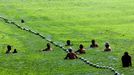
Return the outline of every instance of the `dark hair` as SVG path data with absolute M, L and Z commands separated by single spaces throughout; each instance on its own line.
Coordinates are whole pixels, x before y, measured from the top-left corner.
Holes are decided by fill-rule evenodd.
M 81 43 L 79 47 L 81 50 L 83 47 L 83 45 Z
M 68 49 L 69 52 L 72 52 L 72 49 Z
M 95 42 L 94 38 L 92 41 L 93 42 Z
M 109 43 L 105 43 L 105 47 L 108 48 L 109 47 Z
M 9 45 L 7 45 L 7 49 L 10 50 L 11 50 L 11 46 Z
M 24 23 L 24 21 L 25 20 L 21 19 L 21 23 Z
M 67 40 L 66 44 L 67 42 L 67 45 L 70 45 L 70 40 Z
M 91 41 L 93 45 L 94 43 L 95 45 L 95 40 L 94 39 Z
M 47 47 L 50 48 L 50 43 L 47 43 Z
M 124 55 L 128 55 L 128 52 L 124 52 Z

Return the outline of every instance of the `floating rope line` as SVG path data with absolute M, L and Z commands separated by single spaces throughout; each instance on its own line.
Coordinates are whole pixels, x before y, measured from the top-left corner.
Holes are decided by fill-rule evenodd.
M 68 53 L 68 49 L 67 49 L 61 45 L 59 45 L 55 42 L 54 42 L 51 40 L 46 38 L 46 36 L 44 36 L 41 34 L 32 30 L 22 27 L 14 22 L 13 21 L 9 21 L 9 20 L 5 18 L 0 16 L 1 19 L 5 21 L 3 22 L 14 25 L 20 29 L 28 32 L 38 36 L 45 40 L 49 42 L 55 46 L 60 48 L 64 51 Z M 114 71 L 114 75 L 123 75 L 121 74 L 116 70 L 112 67 L 108 66 L 101 66 L 93 63 L 89 61 L 83 57 L 80 56 L 78 55 L 77 54 L 79 60 L 80 59 L 82 61 L 86 64 L 93 67 L 103 69 L 107 69 L 112 71 L 113 73 Z

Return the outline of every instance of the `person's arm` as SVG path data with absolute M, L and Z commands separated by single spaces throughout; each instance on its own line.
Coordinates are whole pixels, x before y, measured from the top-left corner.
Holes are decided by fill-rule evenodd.
M 76 54 L 74 52 L 73 55 L 75 58 L 76 60 L 78 58 Z
M 52 49 L 54 48 L 50 48 L 50 51 L 54 50 Z
M 77 53 L 80 51 L 78 50 L 76 51 L 74 52 Z
M 96 47 L 99 47 L 98 43 L 97 45 L 96 43 Z
M 77 55 L 75 55 L 76 59 L 78 58 Z

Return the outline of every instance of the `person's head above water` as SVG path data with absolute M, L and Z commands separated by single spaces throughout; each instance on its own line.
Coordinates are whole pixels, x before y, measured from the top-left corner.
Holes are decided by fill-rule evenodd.
M 95 44 L 95 40 L 90 41 L 93 43 L 91 44 Z
M 70 54 L 72 51 L 72 49 L 70 48 L 68 50 Z
M 106 42 L 105 45 L 106 48 L 110 48 L 108 47 L 110 46 L 108 42 Z
M 83 45 L 81 43 L 79 47 L 81 50 L 83 47 Z
M 128 52 L 124 52 L 124 55 L 128 55 Z
M 72 44 L 71 43 L 70 39 L 69 41 L 68 39 L 66 43 L 68 44 L 66 45 L 68 45 Z
M 50 43 L 47 43 L 47 47 L 50 48 Z
M 9 45 L 7 45 L 7 49 L 10 50 L 11 50 L 11 46 Z

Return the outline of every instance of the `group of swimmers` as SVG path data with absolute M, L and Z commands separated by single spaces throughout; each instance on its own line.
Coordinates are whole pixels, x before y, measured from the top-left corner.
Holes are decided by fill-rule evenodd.
M 79 48 L 77 51 L 73 52 L 72 48 L 70 48 L 69 47 L 68 52 L 65 58 L 63 59 L 77 59 L 77 57 L 78 59 L 77 54 L 85 54 L 86 53 L 83 45 L 81 44 L 80 43 Z M 123 67 L 127 67 L 132 66 L 131 57 L 128 53 L 129 52 L 124 52 L 124 54 L 121 59 L 122 61 L 122 65 Z M 99 46 L 94 39 L 93 41 L 92 39 L 91 43 L 90 48 L 95 48 L 99 47 Z M 111 51 L 112 50 L 109 43 L 106 42 L 105 45 L 105 47 L 104 51 Z M 47 48 L 41 50 L 44 51 L 51 51 L 52 49 L 49 43 L 47 43 Z M 65 47 L 66 46 L 73 46 L 73 45 L 69 39 L 68 41 L 67 39 Z
M 86 53 L 83 45 L 81 43 L 79 46 L 79 50 L 78 50 L 74 53 L 85 54 Z M 91 43 L 90 48 L 95 48 L 99 47 L 95 40 L 92 40 Z M 105 43 L 105 47 L 104 51 L 111 51 L 112 50 L 109 43 L 107 42 Z M 70 40 L 67 40 L 65 47 L 66 46 L 72 46 L 73 45 Z
M 68 52 L 65 58 L 63 59 L 77 59 L 77 57 L 78 59 L 77 54 L 85 54 L 86 53 L 83 45 L 81 44 L 80 43 L 79 48 L 77 51 L 73 52 L 72 48 L 70 48 L 69 47 Z M 123 67 L 127 67 L 132 66 L 131 57 L 128 53 L 129 52 L 124 52 L 124 54 L 121 59 L 122 61 L 122 65 Z M 41 49 L 41 51 L 52 51 L 53 49 L 51 47 L 50 43 L 47 43 L 47 48 Z M 90 48 L 95 48 L 99 47 L 95 40 L 92 40 L 91 43 Z M 112 50 L 109 44 L 110 43 L 105 43 L 105 47 L 104 51 L 111 51 Z M 7 46 L 6 54 L 11 53 L 11 52 L 12 46 L 8 45 Z M 67 39 L 65 47 L 66 46 L 73 46 L 73 45 L 69 39 L 68 41 Z M 14 51 L 12 53 L 17 53 L 17 51 L 15 48 Z

